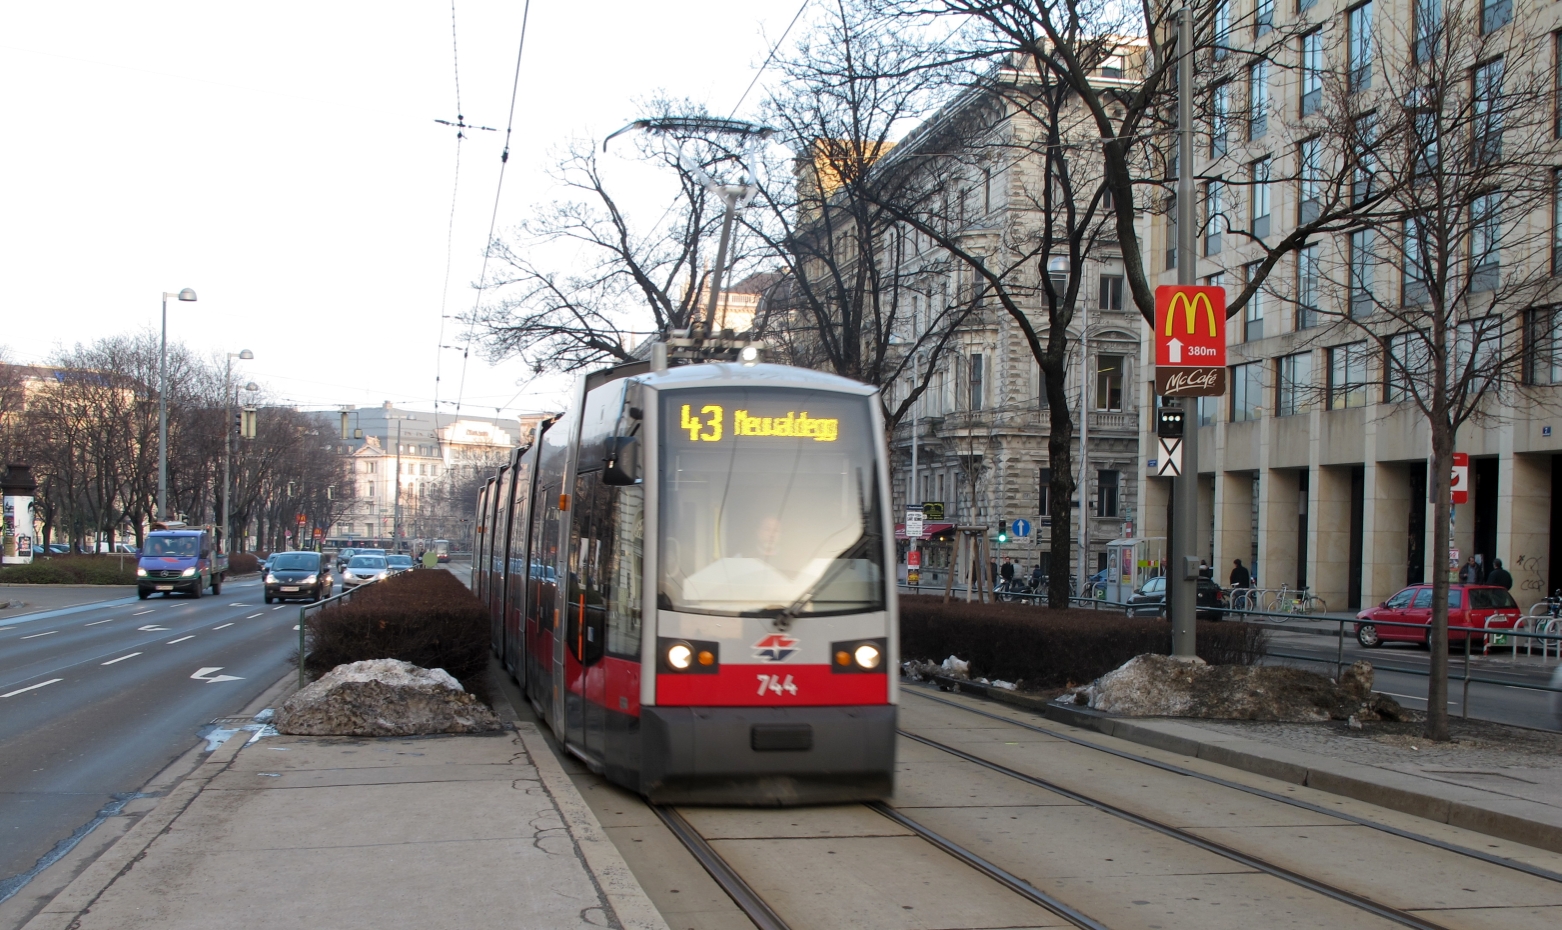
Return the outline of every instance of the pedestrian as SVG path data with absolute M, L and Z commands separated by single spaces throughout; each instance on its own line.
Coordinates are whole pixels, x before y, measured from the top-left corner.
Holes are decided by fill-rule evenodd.
M 1474 584 L 1479 583 L 1479 568 L 1476 563 L 1473 555 L 1468 557 L 1464 565 L 1459 572 L 1459 582 L 1466 584 Z
M 1493 559 L 1493 568 L 1486 580 L 1487 584 L 1502 587 L 1507 590 L 1511 591 L 1513 580 L 1511 575 L 1503 566 L 1502 559 Z
M 1000 573 L 1003 583 L 1006 588 L 1011 585 L 1015 576 L 1015 567 L 1012 561 L 1009 557 L 1004 557 L 1000 570 Z
M 1244 588 L 1250 586 L 1251 578 L 1248 568 L 1244 567 L 1240 559 L 1233 559 L 1234 567 L 1231 572 L 1230 577 L 1230 586 L 1234 588 Z
M 1031 573 L 1031 584 L 1032 590 L 1039 591 L 1042 587 L 1044 580 L 1041 565 L 1039 563 L 1033 569 Z

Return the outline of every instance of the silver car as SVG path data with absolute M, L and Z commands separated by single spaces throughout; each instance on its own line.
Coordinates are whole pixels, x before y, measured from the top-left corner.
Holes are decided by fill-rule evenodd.
M 354 555 L 349 561 L 342 575 L 343 589 L 350 589 L 362 584 L 384 579 L 389 571 L 388 563 L 383 555 Z

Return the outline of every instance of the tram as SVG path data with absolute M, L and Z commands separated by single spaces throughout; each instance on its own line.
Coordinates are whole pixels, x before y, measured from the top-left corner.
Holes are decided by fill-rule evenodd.
M 777 805 L 879 799 L 893 791 L 898 617 L 889 581 L 893 558 L 883 424 L 875 388 L 832 375 L 754 361 L 671 365 L 661 356 L 582 377 L 568 412 L 543 425 L 531 446 L 517 450 L 477 495 L 473 590 L 491 609 L 494 651 L 568 750 L 604 776 L 657 802 Z

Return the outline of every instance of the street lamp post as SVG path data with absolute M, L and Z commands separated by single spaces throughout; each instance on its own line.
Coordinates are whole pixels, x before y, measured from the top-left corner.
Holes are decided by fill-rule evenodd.
M 167 301 L 172 296 L 181 301 L 196 302 L 197 296 L 193 289 L 185 288 L 175 294 L 162 292 L 162 317 L 159 365 L 159 448 L 157 514 L 159 520 L 167 520 L 167 408 L 166 399 Z
M 396 423 L 396 447 L 394 488 L 393 524 L 392 529 L 391 552 L 398 551 L 400 536 L 401 508 L 401 422 L 405 420 L 414 420 L 418 418 L 414 415 L 394 415 L 386 414 L 386 419 L 394 419 Z
M 222 554 L 231 554 L 231 462 L 232 440 L 234 431 L 233 408 L 237 406 L 236 394 L 238 390 L 231 385 L 231 364 L 233 359 L 251 360 L 255 357 L 251 350 L 245 349 L 238 353 L 227 353 L 225 370 L 224 391 L 225 414 L 224 418 L 225 430 L 222 509 L 223 515 L 221 550 Z M 246 390 L 253 391 L 258 390 L 258 386 L 251 382 L 246 385 Z

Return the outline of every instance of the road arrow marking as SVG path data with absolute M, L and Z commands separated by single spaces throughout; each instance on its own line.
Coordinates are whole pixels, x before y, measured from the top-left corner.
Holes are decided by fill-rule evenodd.
M 185 641 L 195 638 L 193 634 L 187 636 L 181 637 L 171 641 L 165 644 L 174 644 Z
M 141 652 L 135 652 L 100 664 L 104 666 L 111 665 L 142 654 Z
M 154 624 L 152 625 L 146 625 L 138 628 L 139 631 L 165 631 L 169 628 L 162 627 Z
M 1169 362 L 1175 364 L 1181 362 L 1183 345 L 1180 340 L 1173 338 L 1167 343 Z
M 8 698 L 12 696 L 44 687 L 63 680 L 60 677 L 27 687 L 15 690 L 4 694 L 0 694 L 0 698 Z
M 237 676 L 215 675 L 209 674 L 220 671 L 222 667 L 203 667 L 190 676 L 192 679 L 213 682 L 217 682 L 233 680 L 245 680 Z

